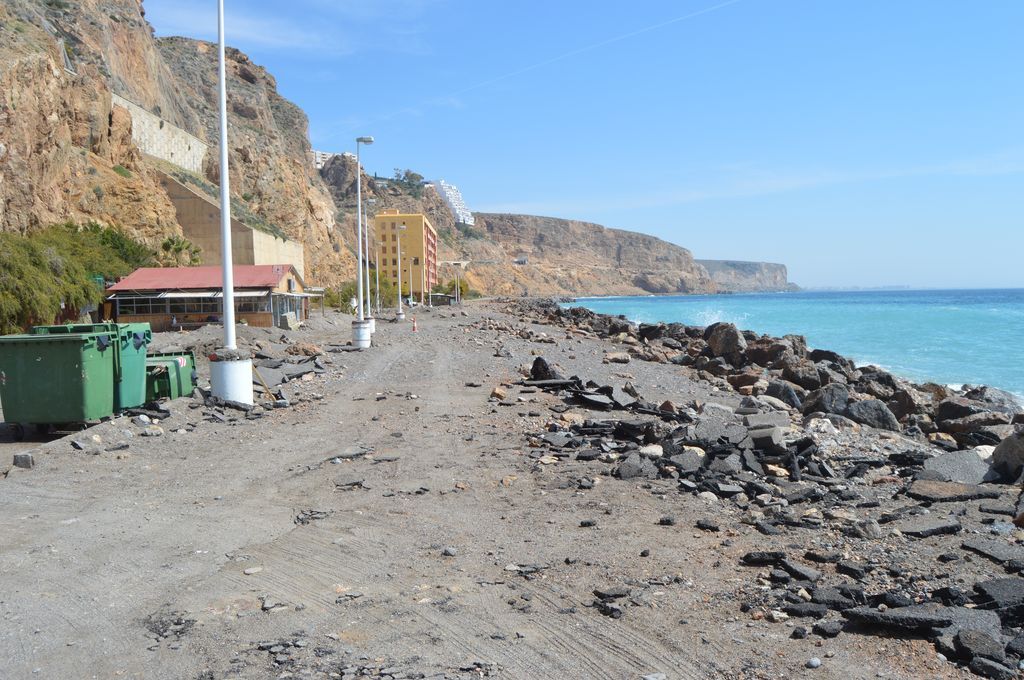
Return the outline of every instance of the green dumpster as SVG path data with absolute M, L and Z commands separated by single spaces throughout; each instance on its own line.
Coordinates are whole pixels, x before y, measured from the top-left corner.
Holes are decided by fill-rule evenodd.
M 115 355 L 118 351 L 116 334 L 108 331 L 70 334 L 29 334 L 0 336 L 0 396 L 5 422 L 13 424 L 67 424 L 98 420 L 112 415 L 115 408 Z
M 101 332 L 116 333 L 119 340 L 116 348 L 115 359 L 115 409 L 119 410 L 141 406 L 145 402 L 146 392 L 146 350 L 153 337 L 149 323 L 129 323 L 125 324 L 101 323 L 99 324 L 70 324 L 43 326 L 34 326 L 29 333 L 33 335 L 64 335 Z
M 147 402 L 155 401 L 163 398 L 174 399 L 192 394 L 196 386 L 195 356 L 191 351 L 180 353 L 158 353 L 147 356 L 146 361 L 147 365 L 146 398 Z

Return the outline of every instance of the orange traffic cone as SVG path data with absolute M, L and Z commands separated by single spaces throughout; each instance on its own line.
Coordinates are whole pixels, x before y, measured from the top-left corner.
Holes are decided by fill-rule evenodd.
M 414 332 L 418 332 L 417 322 L 415 316 L 413 316 L 412 331 Z

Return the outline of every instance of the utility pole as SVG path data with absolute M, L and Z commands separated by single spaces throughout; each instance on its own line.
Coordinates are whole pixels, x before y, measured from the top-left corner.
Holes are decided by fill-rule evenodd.
M 233 281 L 233 265 L 231 231 L 231 218 L 226 80 L 224 0 L 218 0 L 218 90 L 219 126 L 221 246 L 222 250 L 222 311 L 224 350 L 223 356 L 213 355 L 219 359 L 210 363 L 212 395 L 225 400 L 249 404 L 254 403 L 252 384 L 252 358 L 243 358 L 237 353 Z

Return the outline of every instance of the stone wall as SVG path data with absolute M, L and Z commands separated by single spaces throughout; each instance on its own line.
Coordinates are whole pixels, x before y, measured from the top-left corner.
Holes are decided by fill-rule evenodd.
M 112 94 L 113 104 L 129 111 L 132 119 L 132 140 L 143 152 L 169 162 L 198 174 L 202 174 L 204 158 L 208 148 L 207 144 L 195 136 L 161 118 L 161 117 L 118 95 Z
M 160 182 L 175 208 L 184 237 L 200 248 L 202 265 L 222 265 L 220 230 L 220 209 L 218 204 L 168 175 L 160 172 Z M 292 264 L 301 277 L 305 278 L 304 257 L 304 247 L 300 242 L 278 238 L 271 234 L 255 230 L 238 220 L 232 219 L 231 227 L 232 241 L 232 258 L 235 265 L 270 264 Z

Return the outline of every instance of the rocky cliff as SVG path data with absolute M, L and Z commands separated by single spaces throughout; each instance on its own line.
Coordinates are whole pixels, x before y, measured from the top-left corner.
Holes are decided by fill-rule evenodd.
M 67 219 L 117 224 L 153 244 L 180 231 L 174 210 L 148 160 L 132 142 L 130 113 L 112 104 L 111 93 L 126 97 L 211 145 L 203 169 L 206 181 L 218 182 L 216 95 L 216 49 L 209 43 L 181 38 L 154 39 L 140 0 L 90 0 L 66 1 L 6 0 L 0 6 L 0 229 L 24 231 Z M 228 52 L 230 140 L 230 167 L 233 199 L 244 203 L 244 212 L 262 226 L 305 243 L 307 277 L 314 283 L 333 285 L 351 276 L 355 266 L 343 232 L 334 228 L 334 206 L 320 177 L 312 167 L 305 114 L 277 93 L 274 78 L 236 49 Z
M 707 272 L 695 262 L 690 251 L 650 236 L 579 221 L 521 215 L 477 214 L 475 227 L 456 226 L 452 213 L 432 187 L 412 188 L 393 181 L 381 181 L 363 174 L 363 197 L 374 200 L 370 213 L 386 209 L 425 213 L 439 232 L 441 261 L 470 260 L 465 276 L 472 288 L 486 295 L 577 295 L 598 294 L 693 293 L 714 292 L 715 286 Z M 354 229 L 356 209 L 355 160 L 337 155 L 320 172 L 327 183 L 345 229 Z M 451 271 L 441 267 L 441 281 L 452 278 Z M 515 264 L 523 256 L 526 264 Z
M 476 228 L 503 250 L 509 261 L 525 256 L 526 264 L 512 266 L 510 281 L 500 274 L 489 281 L 498 293 L 563 294 L 597 294 L 614 295 L 656 293 L 706 293 L 715 291 L 715 285 L 705 270 L 697 264 L 688 250 L 651 236 L 586 222 L 546 217 L 500 214 L 476 214 Z
M 246 208 L 268 227 L 305 244 L 307 278 L 321 284 L 335 284 L 354 274 L 354 262 L 344 245 L 343 232 L 335 230 L 334 208 L 331 197 L 312 164 L 312 153 L 308 135 L 308 119 L 301 109 L 278 93 L 275 78 L 237 49 L 228 48 L 226 52 L 226 69 L 228 77 L 229 161 L 232 196 L 244 200 Z M 219 185 L 220 171 L 216 148 L 219 131 L 218 112 L 217 50 L 215 44 L 184 38 L 165 38 L 157 41 L 160 53 L 180 85 L 179 94 L 201 123 L 201 131 L 213 146 L 206 159 L 204 173 L 211 182 Z
M 159 83 L 167 71 L 148 67 L 159 60 L 135 0 L 110 1 L 86 0 L 75 3 L 42 3 L 30 0 L 6 0 L 0 7 L 0 230 L 23 232 L 59 221 L 92 219 L 124 226 L 135 235 L 151 240 L 177 229 L 174 210 L 152 174 L 144 167 L 141 154 L 131 141 L 131 119 L 123 109 L 113 107 L 110 94 L 115 70 L 139 71 L 132 94 L 143 99 L 142 91 L 149 91 L 148 101 L 155 106 L 166 101 Z
M 797 286 L 789 282 L 787 268 L 784 264 L 773 263 L 723 260 L 700 260 L 695 261 L 706 269 L 720 290 L 724 292 L 774 292 L 798 290 Z

